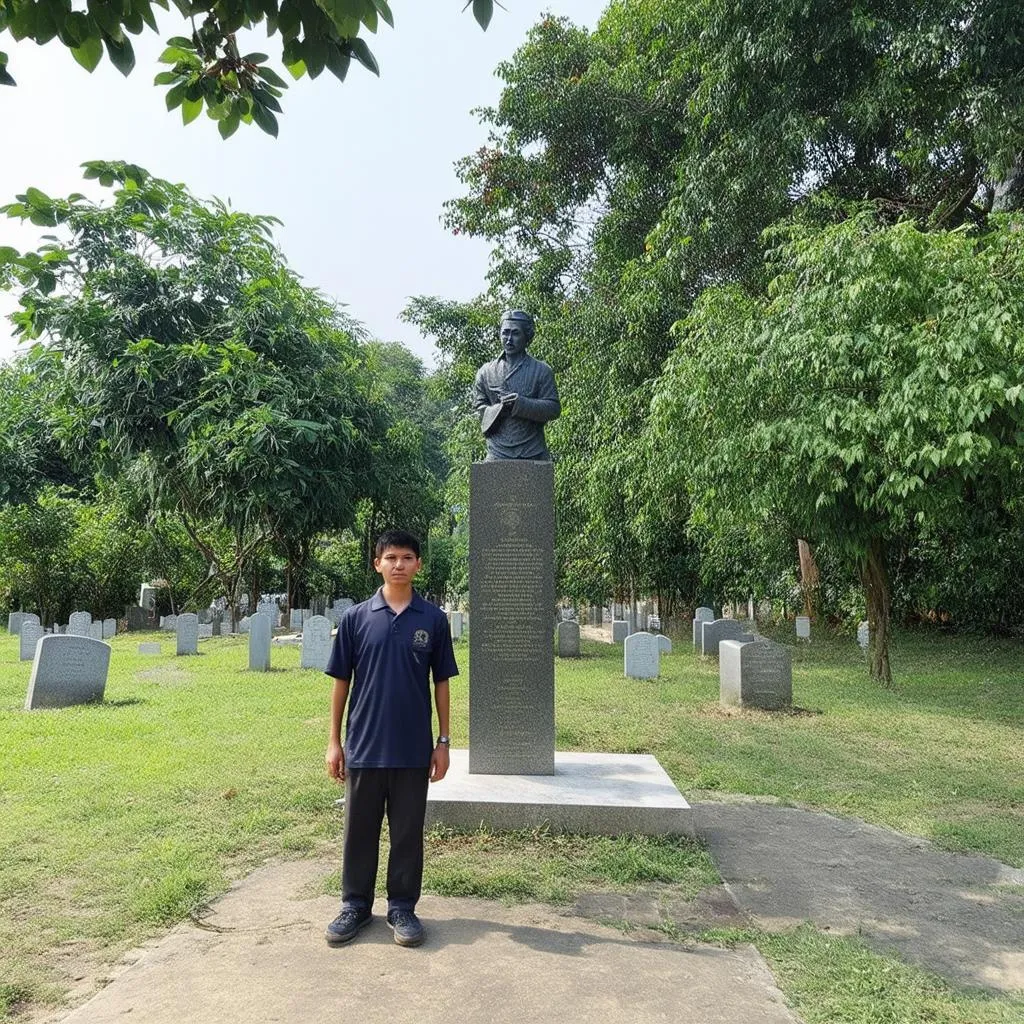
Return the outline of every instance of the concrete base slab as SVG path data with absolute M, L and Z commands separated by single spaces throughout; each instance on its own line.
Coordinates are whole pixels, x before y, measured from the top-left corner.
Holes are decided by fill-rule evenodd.
M 218 902 L 202 927 L 180 925 L 96 995 L 65 1018 L 65 1024 L 183 1024 L 258 1024 L 357 1020 L 362 1024 L 449 1024 L 454 1020 L 477 1024 L 559 1024 L 588 1021 L 645 1024 L 685 1021 L 689 1024 L 796 1024 L 762 959 L 753 947 L 726 949 L 639 940 L 596 923 L 568 917 L 540 905 L 509 907 L 481 900 L 425 897 L 417 907 L 427 930 L 426 944 L 413 950 L 396 947 L 377 904 L 375 920 L 348 946 L 329 948 L 322 933 L 339 908 L 337 896 L 313 896 L 335 864 L 298 862 L 261 867 Z
M 653 755 L 564 752 L 555 752 L 555 775 L 509 775 L 469 774 L 468 750 L 451 750 L 451 766 L 445 779 L 428 790 L 427 825 L 441 824 L 460 829 L 476 829 L 482 824 L 497 829 L 531 828 L 546 825 L 552 829 L 606 835 L 633 833 L 654 835 L 693 834 L 690 806 Z

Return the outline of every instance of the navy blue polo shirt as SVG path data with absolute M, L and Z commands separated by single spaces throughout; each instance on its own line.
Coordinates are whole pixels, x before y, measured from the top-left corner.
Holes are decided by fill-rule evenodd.
M 435 682 L 458 675 L 447 618 L 443 611 L 414 593 L 410 605 L 396 616 L 379 591 L 369 600 L 348 608 L 341 618 L 326 671 L 327 676 L 350 681 L 348 720 L 345 742 L 346 767 L 355 768 L 427 768 L 434 748 L 430 683 L 431 672 Z

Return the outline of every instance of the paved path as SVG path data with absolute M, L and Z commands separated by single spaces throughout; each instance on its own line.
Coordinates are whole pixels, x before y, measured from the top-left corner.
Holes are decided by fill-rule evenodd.
M 739 907 L 765 929 L 776 930 L 807 921 L 836 933 L 857 934 L 874 947 L 886 949 L 954 981 L 1004 991 L 1024 990 L 1024 870 L 1011 868 L 987 857 L 943 852 L 929 842 L 858 821 L 807 810 L 750 802 L 737 804 L 699 803 L 694 806 L 696 833 L 706 841 L 726 885 Z

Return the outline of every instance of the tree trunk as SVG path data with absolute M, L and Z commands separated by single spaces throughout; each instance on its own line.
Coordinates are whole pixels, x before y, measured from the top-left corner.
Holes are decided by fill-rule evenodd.
M 808 542 L 803 539 L 798 539 L 797 543 L 801 574 L 801 588 L 804 601 L 805 613 L 809 618 L 816 618 L 820 578 L 813 552 Z
M 865 593 L 869 631 L 869 657 L 871 677 L 890 689 L 893 685 L 889 654 L 891 596 L 889 579 L 886 564 L 886 553 L 884 544 L 878 537 L 870 541 L 861 562 L 860 573 Z

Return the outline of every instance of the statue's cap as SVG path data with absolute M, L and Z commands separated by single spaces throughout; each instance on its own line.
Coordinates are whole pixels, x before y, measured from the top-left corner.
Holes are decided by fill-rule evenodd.
M 507 321 L 522 321 L 534 325 L 534 319 L 532 315 L 526 311 L 515 309 L 505 311 L 502 315 L 502 322 Z

